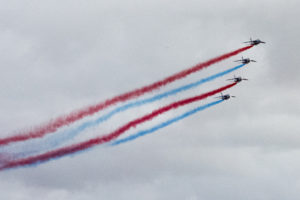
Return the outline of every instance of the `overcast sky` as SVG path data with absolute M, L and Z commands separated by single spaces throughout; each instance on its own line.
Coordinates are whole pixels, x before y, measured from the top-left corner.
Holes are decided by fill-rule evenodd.
M 0 172 L 0 199 L 18 200 L 47 199 L 63 200 L 68 199 L 80 200 L 95 199 L 161 199 L 214 200 L 251 199 L 264 200 L 299 199 L 300 193 L 300 130 L 299 126 L 300 118 L 300 67 L 298 57 L 300 50 L 300 8 L 300 2 L 296 0 L 226 0 L 185 0 L 116 0 L 82 1 L 78 0 L 42 1 L 33 0 L 15 1 L 0 0 L 0 136 L 5 137 L 17 131 L 30 128 L 77 109 L 103 101 L 107 98 L 153 82 L 198 63 L 244 46 L 243 41 L 259 38 L 267 42 L 238 55 L 159 90 L 164 91 L 199 79 L 234 66 L 233 61 L 243 56 L 258 60 L 233 73 L 251 79 L 227 91 L 238 98 L 227 101 L 150 135 L 126 144 L 111 148 L 94 148 L 76 156 L 69 156 L 33 167 L 21 168 Z M 170 102 L 204 92 L 224 85 L 233 74 L 193 90 L 147 106 L 127 112 L 113 119 L 103 126 L 93 128 L 76 141 L 107 133 L 128 121 Z M 175 116 L 204 103 L 212 102 L 212 98 L 168 113 L 127 133 L 131 134 Z

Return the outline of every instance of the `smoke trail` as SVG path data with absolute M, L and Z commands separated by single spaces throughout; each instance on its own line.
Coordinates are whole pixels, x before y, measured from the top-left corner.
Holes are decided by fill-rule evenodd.
M 11 154 L 6 152 L 4 153 L 0 153 L 0 165 L 2 165 L 12 160 L 13 160 L 13 154 Z
M 111 144 L 113 146 L 118 145 L 122 143 L 128 142 L 137 138 L 154 132 L 160 129 L 170 125 L 185 118 L 210 107 L 220 103 L 225 100 L 219 100 L 196 108 L 185 113 L 181 115 L 164 122 L 153 127 L 152 128 L 140 131 L 137 133 L 133 135 L 131 135 L 125 138 L 117 140 Z
M 48 123 L 30 131 L 25 132 L 5 138 L 0 139 L 0 146 L 6 145 L 13 142 L 18 142 L 23 141 L 34 138 L 43 137 L 45 134 L 55 132 L 59 128 L 67 125 L 85 117 L 91 115 L 112 105 L 119 102 L 123 102 L 128 100 L 142 95 L 145 93 L 150 92 L 163 86 L 185 77 L 200 70 L 230 57 L 238 54 L 244 51 L 253 47 L 252 44 L 251 46 L 247 46 L 225 54 L 207 61 L 203 63 L 198 64 L 195 66 L 182 71 L 161 80 L 140 88 L 117 96 L 110 99 L 105 100 L 105 101 L 89 107 L 76 111 L 64 116 L 56 118 Z
M 54 148 L 67 141 L 73 138 L 83 131 L 90 127 L 98 125 L 114 116 L 114 115 L 118 113 L 123 112 L 131 108 L 141 106 L 145 104 L 154 102 L 172 95 L 174 95 L 180 92 L 188 90 L 198 86 L 206 82 L 211 81 L 219 77 L 223 76 L 236 70 L 244 66 L 245 64 L 240 65 L 236 66 L 227 70 L 223 71 L 208 77 L 204 78 L 192 83 L 185 85 L 163 93 L 156 95 L 152 97 L 125 104 L 114 109 L 110 112 L 104 115 L 93 121 L 85 122 L 79 126 L 74 129 L 68 130 L 59 134 L 60 135 L 55 135 L 51 138 L 47 138 L 46 142 L 40 145 L 35 145 L 37 146 L 33 149 L 34 145 L 30 143 L 26 149 L 32 149 L 24 153 L 24 151 L 18 156 L 23 157 L 28 156 L 36 153 Z
M 29 157 L 8 162 L 1 166 L 0 165 L 0 170 L 21 166 L 30 165 L 48 161 L 51 159 L 57 158 L 84 150 L 100 144 L 108 142 L 116 138 L 123 133 L 131 128 L 136 126 L 144 122 L 152 119 L 155 117 L 172 109 L 176 109 L 177 108 L 193 102 L 198 101 L 230 88 L 236 85 L 238 83 L 232 83 L 212 91 L 193 97 L 181 100 L 168 105 L 153 111 L 152 112 L 141 117 L 131 121 L 109 134 L 104 136 L 98 137 L 76 144 L 61 148 L 41 154 L 34 156 Z

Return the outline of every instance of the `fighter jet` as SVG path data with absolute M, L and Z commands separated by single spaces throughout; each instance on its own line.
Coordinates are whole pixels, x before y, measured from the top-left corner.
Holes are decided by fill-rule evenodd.
M 251 58 L 243 58 L 242 56 L 242 59 L 234 61 L 235 62 L 241 62 L 243 64 L 247 64 L 251 62 L 257 62 L 254 60 L 249 59 Z
M 240 76 L 236 77 L 235 75 L 234 78 L 230 79 L 226 79 L 229 81 L 231 81 L 231 80 L 237 83 L 242 81 L 243 80 L 249 80 L 245 78 L 243 78 Z
M 251 45 L 257 45 L 261 43 L 266 43 L 260 40 L 261 39 L 252 40 L 252 38 L 250 38 L 250 41 L 243 42 L 245 43 L 249 43 Z
M 226 100 L 230 99 L 230 97 L 236 98 L 234 97 L 236 96 L 231 96 L 228 94 L 223 95 L 221 92 L 221 96 L 215 97 L 216 98 L 223 99 L 221 100 Z

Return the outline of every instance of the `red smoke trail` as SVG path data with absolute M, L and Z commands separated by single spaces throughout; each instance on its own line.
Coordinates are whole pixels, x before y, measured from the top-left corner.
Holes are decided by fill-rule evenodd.
M 131 121 L 109 134 L 104 136 L 98 137 L 76 144 L 65 147 L 60 148 L 56 150 L 50 151 L 43 154 L 38 155 L 25 158 L 8 162 L 1 166 L 0 165 L 0 170 L 21 166 L 44 162 L 54 158 L 60 157 L 69 154 L 73 153 L 90 148 L 96 145 L 111 141 L 119 136 L 123 133 L 128 130 L 132 127 L 134 127 L 159 115 L 172 109 L 174 109 L 196 101 L 198 101 L 213 95 L 227 89 L 232 87 L 238 83 L 232 83 L 215 90 L 193 97 L 178 101 L 153 111 L 152 112 L 141 117 Z
M 132 98 L 140 96 L 145 93 L 152 91 L 177 80 L 185 77 L 204 68 L 221 61 L 244 51 L 254 46 L 247 46 L 231 52 L 212 59 L 207 61 L 203 63 L 198 64 L 195 66 L 177 73 L 168 77 L 164 79 L 153 83 L 147 86 L 122 94 L 95 105 L 76 111 L 64 116 L 57 118 L 42 126 L 30 131 L 16 135 L 1 139 L 0 140 L 0 146 L 6 145 L 10 143 L 15 142 L 24 141 L 29 139 L 41 137 L 48 133 L 55 132 L 59 128 L 74 122 L 85 117 L 93 114 L 118 102 L 123 102 Z

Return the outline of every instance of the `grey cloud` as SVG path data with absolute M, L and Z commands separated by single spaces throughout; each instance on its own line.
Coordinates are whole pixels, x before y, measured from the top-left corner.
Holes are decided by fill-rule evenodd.
M 267 44 L 254 47 L 240 56 L 250 57 L 258 61 L 240 70 L 236 75 L 242 75 L 251 79 L 229 91 L 238 98 L 226 102 L 158 132 L 130 143 L 113 148 L 96 148 L 73 157 L 63 158 L 34 167 L 4 171 L 0 173 L 0 197 L 4 199 L 132 199 L 264 199 L 298 199 L 299 195 L 299 134 L 298 122 L 300 118 L 298 85 L 299 63 L 297 53 L 299 49 L 299 2 L 295 0 L 281 1 L 171 1 L 114 1 L 8 1 L 0 1 L 0 46 L 1 52 L 0 83 L 0 137 L 25 127 L 29 128 L 78 108 L 93 104 L 119 93 L 147 84 L 199 62 L 239 47 L 250 37 L 265 40 Z M 234 65 L 232 58 L 167 87 L 171 88 L 192 81 Z M 176 97 L 171 100 L 180 99 L 224 84 L 224 80 L 218 80 Z M 118 125 L 129 117 L 135 117 L 135 112 L 119 117 L 114 123 Z M 116 128 L 112 121 L 104 130 Z M 186 109 L 166 115 L 172 117 Z M 95 134 L 104 129 L 95 129 Z M 162 116 L 155 124 L 167 116 Z M 141 109 L 139 114 L 148 111 Z

